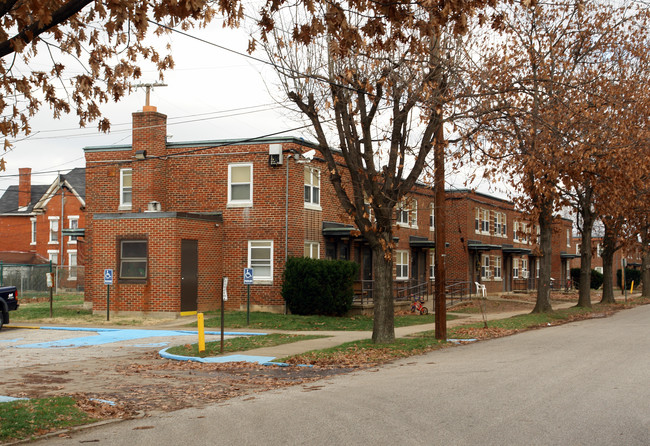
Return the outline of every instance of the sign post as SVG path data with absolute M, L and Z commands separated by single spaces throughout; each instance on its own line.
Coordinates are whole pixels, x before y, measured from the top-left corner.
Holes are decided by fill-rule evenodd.
M 224 324 L 225 326 L 224 309 L 225 302 L 228 299 L 227 294 L 228 277 L 223 277 L 222 289 L 221 312 L 221 323 L 220 346 L 220 353 L 223 354 L 224 346 Z
M 244 281 L 244 285 L 247 285 L 247 320 L 246 324 L 249 325 L 250 319 L 250 286 L 253 282 L 254 275 L 253 268 L 244 268 L 244 273 L 243 277 Z
M 107 287 L 107 299 L 106 303 L 107 309 L 107 321 L 111 320 L 110 319 L 110 287 L 113 283 L 113 269 L 105 269 L 104 272 L 104 283 Z

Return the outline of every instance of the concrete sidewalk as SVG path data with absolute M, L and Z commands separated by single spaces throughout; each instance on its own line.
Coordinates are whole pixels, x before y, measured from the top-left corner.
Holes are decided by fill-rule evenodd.
M 334 347 L 349 342 L 366 339 L 371 339 L 372 331 L 293 331 L 267 330 L 267 332 L 277 332 L 300 335 L 310 334 L 328 336 L 323 338 L 300 341 L 276 346 L 231 353 L 230 355 L 246 355 L 256 357 L 267 357 L 282 358 L 303 353 L 314 350 L 319 350 Z M 449 310 L 447 314 L 452 314 L 458 318 L 447 322 L 447 328 L 468 324 L 484 321 L 481 314 L 455 313 Z M 397 338 L 409 336 L 416 333 L 435 330 L 435 324 L 429 324 L 415 325 L 395 328 L 395 334 Z M 517 311 L 493 313 L 486 313 L 488 321 L 503 319 L 522 314 L 528 314 L 535 304 L 531 304 L 530 308 Z M 560 304 L 555 304 L 553 308 L 565 308 L 576 304 L 573 302 Z

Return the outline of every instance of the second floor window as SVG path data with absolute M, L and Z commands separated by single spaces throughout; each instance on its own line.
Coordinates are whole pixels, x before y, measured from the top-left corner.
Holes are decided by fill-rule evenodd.
M 241 206 L 252 206 L 253 197 L 252 193 L 253 187 L 253 179 L 252 164 L 235 164 L 229 165 L 228 178 L 228 205 Z
M 49 243 L 57 243 L 59 239 L 58 237 L 59 227 L 59 221 L 58 217 L 54 217 L 54 218 L 51 217 L 49 221 Z
M 305 167 L 304 176 L 304 199 L 305 205 L 320 206 L 320 172 L 316 169 L 308 167 Z
M 494 212 L 494 235 L 506 237 L 506 214 L 501 212 Z
M 78 217 L 69 217 L 69 228 L 72 229 L 78 229 Z M 78 236 L 70 236 L 69 239 L 69 243 L 77 243 Z
M 36 244 L 36 243 L 37 237 L 36 239 L 37 231 L 37 223 L 36 218 L 33 218 L 29 221 L 31 221 L 31 243 L 32 245 Z
M 132 203 L 132 168 L 125 168 L 120 170 L 120 202 L 119 207 L 125 209 L 131 209 Z
M 396 221 L 398 225 L 406 226 L 417 227 L 417 201 L 414 199 L 408 199 L 404 198 L 400 203 L 396 210 Z
M 489 234 L 490 226 L 490 211 L 486 209 L 476 208 L 475 225 L 475 233 L 484 233 Z

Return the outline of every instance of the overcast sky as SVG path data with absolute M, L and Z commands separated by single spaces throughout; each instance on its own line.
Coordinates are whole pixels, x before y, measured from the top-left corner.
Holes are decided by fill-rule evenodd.
M 156 87 L 151 93 L 150 104 L 168 116 L 168 134 L 173 142 L 258 137 L 285 131 L 284 136 L 296 136 L 313 140 L 305 130 L 294 130 L 303 124 L 278 101 L 283 99 L 277 88 L 277 78 L 271 67 L 241 55 L 246 53 L 249 35 L 243 30 L 223 29 L 218 21 L 203 30 L 189 30 L 190 34 L 215 44 L 226 47 L 241 54 L 234 53 L 186 36 L 174 34 L 160 38 L 160 48 L 170 41 L 176 69 L 165 73 L 166 87 Z M 76 167 L 85 167 L 83 147 L 131 144 L 131 113 L 140 110 L 145 103 L 145 90 L 140 88 L 117 103 L 103 104 L 102 111 L 111 122 L 111 131 L 106 134 L 98 132 L 94 123 L 83 129 L 79 128 L 76 115 L 64 115 L 59 121 L 52 118 L 50 110 L 46 107 L 31 121 L 32 133 L 28 138 L 17 140 L 11 150 L 4 154 L 7 170 L 0 173 L 0 195 L 8 186 L 18 183 L 18 167 L 32 167 L 32 184 L 50 184 L 59 172 L 64 173 Z M 144 74 L 138 82 L 147 83 L 157 81 L 157 72 L 144 68 Z M 491 190 L 485 182 L 474 185 L 480 190 L 504 196 L 499 190 Z M 462 181 L 457 178 L 451 182 L 457 187 L 463 187 Z M 265 59 L 265 55 L 260 53 L 254 56 Z M 41 65 L 42 70 L 50 69 Z

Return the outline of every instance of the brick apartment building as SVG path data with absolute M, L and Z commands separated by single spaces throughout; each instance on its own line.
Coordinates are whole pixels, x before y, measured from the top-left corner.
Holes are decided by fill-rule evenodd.
M 488 294 L 536 289 L 541 256 L 537 243 L 539 226 L 527 220 L 521 212 L 515 211 L 513 203 L 493 196 L 468 190 L 451 190 L 446 193 L 447 210 L 446 237 L 448 244 L 446 259 L 448 285 L 455 283 L 480 283 L 484 285 Z M 572 221 L 558 217 L 554 223 L 552 238 L 551 275 L 554 287 L 563 287 L 570 276 L 569 269 L 570 261 L 574 256 L 575 247 L 571 232 Z
M 73 281 L 77 280 L 77 266 L 84 265 L 84 244 L 78 230 L 85 226 L 85 169 L 81 168 L 74 169 L 66 174 L 60 175 L 49 185 L 33 185 L 31 181 L 31 168 L 20 168 L 18 185 L 9 186 L 0 199 L 0 231 L 3 252 L 0 252 L 0 261 L 7 263 L 22 263 L 37 264 L 52 261 L 54 265 L 64 266 L 67 273 L 66 278 Z M 77 236 L 65 235 L 71 230 L 77 230 Z
M 641 269 L 642 255 L 639 245 L 630 247 L 617 250 L 614 254 L 613 263 L 613 282 L 617 287 L 617 272 L 621 267 L 621 260 L 625 257 L 626 264 L 626 268 L 633 269 Z M 592 257 L 591 268 L 603 274 L 603 260 L 602 256 L 603 244 L 603 237 L 592 237 Z M 581 237 L 574 237 L 574 241 L 576 258 L 571 261 L 571 268 L 580 268 Z
M 243 268 L 254 267 L 254 282 L 251 288 L 251 308 L 283 312 L 285 303 L 280 295 L 284 262 L 289 255 L 355 260 L 361 265 L 358 292 L 364 292 L 361 280 L 372 280 L 372 261 L 369 249 L 356 234 L 350 220 L 342 211 L 332 186 L 323 159 L 301 155 L 314 150 L 310 143 L 295 138 L 270 138 L 252 142 L 230 141 L 202 141 L 170 144 L 166 140 L 166 116 L 149 105 L 133 115 L 132 145 L 85 148 L 87 175 L 87 239 L 89 247 L 87 267 L 86 298 L 96 312 L 106 312 L 106 287 L 103 280 L 103 270 L 114 269 L 116 278 L 111 289 L 110 310 L 120 313 L 138 312 L 172 314 L 188 311 L 204 311 L 218 308 L 223 279 L 228 277 L 226 308 L 245 309 L 247 295 L 243 280 Z M 427 282 L 430 274 L 432 239 L 432 189 L 422 186 L 399 206 L 395 235 L 397 241 L 395 275 L 397 283 Z

